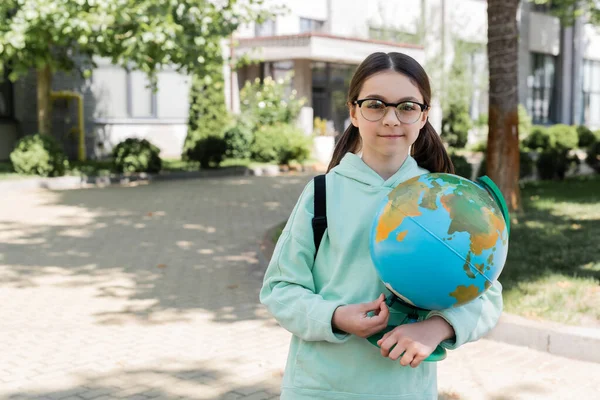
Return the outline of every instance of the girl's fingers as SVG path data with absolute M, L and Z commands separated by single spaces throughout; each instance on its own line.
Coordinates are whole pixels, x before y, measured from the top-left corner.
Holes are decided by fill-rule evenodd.
M 417 351 L 413 348 L 411 349 L 407 349 L 401 359 L 400 362 L 401 365 L 406 366 L 411 365 L 416 356 Z
M 389 353 L 388 359 L 389 358 L 393 360 L 396 360 L 401 357 L 404 352 L 405 354 L 406 349 L 405 347 L 400 345 L 401 344 L 396 344 L 396 345 Z
M 422 361 L 424 361 L 426 357 L 424 356 L 416 356 L 410 364 L 411 367 L 414 368 L 418 367 Z

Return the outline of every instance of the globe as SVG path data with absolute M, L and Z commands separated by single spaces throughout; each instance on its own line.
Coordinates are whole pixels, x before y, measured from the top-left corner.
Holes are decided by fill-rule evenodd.
M 508 250 L 509 221 L 506 206 L 498 188 L 487 176 L 475 182 L 452 174 L 442 173 L 429 173 L 411 179 L 394 188 L 380 205 L 373 221 L 370 238 L 371 257 L 380 278 L 387 288 L 400 300 L 408 305 L 425 310 L 440 310 L 463 305 L 482 295 L 498 278 L 504 266 Z

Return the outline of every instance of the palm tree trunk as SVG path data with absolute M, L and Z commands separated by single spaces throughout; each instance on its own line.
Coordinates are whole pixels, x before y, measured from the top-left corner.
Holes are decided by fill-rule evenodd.
M 51 95 L 52 75 L 50 66 L 48 65 L 42 67 L 37 70 L 37 103 L 38 125 L 38 132 L 41 134 L 50 134 L 52 121 L 51 116 L 52 108 Z
M 519 169 L 518 109 L 518 30 L 516 17 L 519 0 L 488 0 L 488 55 L 490 80 L 489 85 L 489 130 L 487 152 L 487 170 L 490 177 L 500 188 L 511 211 L 520 210 Z

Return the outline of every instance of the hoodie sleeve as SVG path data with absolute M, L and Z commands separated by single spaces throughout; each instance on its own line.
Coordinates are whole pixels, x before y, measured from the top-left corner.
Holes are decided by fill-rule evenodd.
M 443 341 L 440 346 L 450 350 L 456 349 L 466 343 L 475 341 L 486 335 L 497 323 L 503 310 L 502 285 L 497 280 L 482 296 L 462 306 L 445 310 L 430 312 L 427 317 L 439 316 L 445 319 L 453 328 L 455 332 L 454 339 Z
M 280 325 L 293 334 L 306 341 L 327 341 L 333 343 L 343 343 L 349 338 L 349 334 L 339 334 L 333 332 L 331 321 L 335 309 L 344 304 L 338 301 L 325 299 L 316 292 L 312 273 L 315 251 L 313 236 L 312 219 L 314 212 L 314 186 L 312 179 L 304 190 L 293 210 L 289 219 L 275 247 L 273 254 L 266 271 L 262 288 L 260 292 L 260 302 L 264 304 Z

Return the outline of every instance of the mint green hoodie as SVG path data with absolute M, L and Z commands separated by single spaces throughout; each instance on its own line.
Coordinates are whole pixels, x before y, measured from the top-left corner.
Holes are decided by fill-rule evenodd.
M 355 154 L 347 153 L 341 162 L 327 174 L 327 211 L 328 225 L 316 258 L 313 263 L 315 251 L 311 222 L 313 215 L 313 182 L 309 182 L 300 197 L 278 241 L 264 278 L 260 299 L 281 326 L 293 333 L 282 385 L 281 399 L 313 400 L 318 399 L 361 399 L 370 400 L 413 399 L 420 400 L 437 399 L 437 371 L 435 362 L 422 362 L 417 368 L 405 367 L 381 355 L 380 350 L 365 339 L 354 335 L 333 333 L 331 323 L 333 312 L 341 305 L 371 302 L 382 293 L 390 294 L 379 278 L 369 254 L 369 237 L 371 224 L 379 204 L 392 189 L 405 180 L 429 172 L 419 167 L 410 155 L 398 171 L 385 181 Z M 444 348 L 455 349 L 465 343 L 479 339 L 495 326 L 502 311 L 501 283 L 496 283 L 481 297 L 461 307 L 429 313 L 428 317 L 439 314 L 455 329 L 455 340 L 443 342 Z M 397 325 L 405 318 L 404 314 L 391 310 L 389 325 Z

